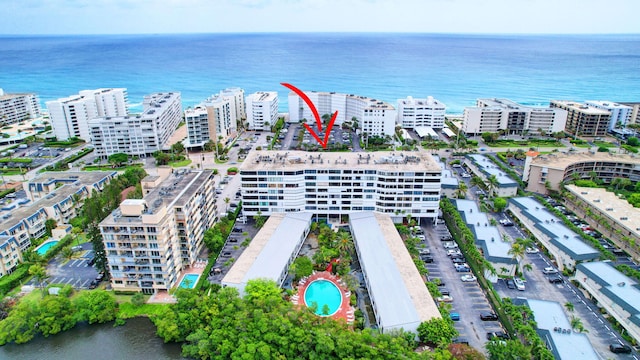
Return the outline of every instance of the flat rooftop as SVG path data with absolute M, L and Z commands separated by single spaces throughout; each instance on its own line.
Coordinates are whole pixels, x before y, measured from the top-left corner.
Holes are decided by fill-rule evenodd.
M 602 212 L 607 214 L 618 223 L 625 227 L 626 229 L 637 237 L 640 237 L 640 208 L 633 207 L 628 201 L 621 199 L 614 193 L 602 188 L 594 188 L 580 187 L 573 185 L 564 186 L 577 197 L 585 201 L 592 207 Z
M 590 115 L 606 115 L 606 116 L 610 115 L 609 111 L 601 109 L 578 102 L 565 100 L 552 100 L 551 102 L 575 111 Z
M 43 184 L 50 184 L 54 182 L 63 182 L 72 183 L 78 181 L 82 184 L 91 185 L 99 182 L 108 177 L 115 177 L 118 173 L 115 171 L 97 171 L 79 172 L 64 171 L 60 172 L 44 172 L 27 182 L 30 184 L 42 183 Z
M 503 98 L 482 98 L 477 100 L 481 102 L 488 107 L 494 107 L 498 108 L 515 110 L 530 111 L 534 110 L 539 112 L 540 111 L 556 112 L 557 110 L 553 108 L 537 106 L 532 106 L 520 104 L 513 101 L 509 99 Z
M 453 203 L 461 214 L 463 219 L 474 234 L 477 243 L 481 244 L 486 259 L 493 262 L 516 263 L 514 258 L 509 252 L 511 248 L 511 243 L 503 241 L 503 237 L 498 228 L 498 227 L 490 225 L 490 222 L 486 214 L 480 211 L 475 201 L 462 199 L 452 199 Z
M 301 170 L 314 169 L 318 170 L 325 169 L 358 169 L 415 172 L 422 171 L 441 172 L 440 166 L 434 159 L 432 155 L 424 151 L 406 152 L 325 152 L 285 151 L 261 150 L 253 150 L 247 156 L 240 167 L 240 171 L 257 170 Z
M 584 104 L 600 106 L 605 108 L 612 109 L 620 108 L 621 109 L 627 109 L 632 110 L 632 107 L 622 104 L 610 101 L 600 100 L 587 100 Z
M 509 176 L 509 175 L 504 172 L 488 158 L 486 156 L 478 154 L 471 154 L 466 156 L 483 172 L 488 176 L 495 175 L 498 181 L 499 187 L 517 187 L 518 183 Z
M 370 294 L 375 300 L 375 305 L 383 330 L 410 324 L 414 324 L 441 317 L 438 309 L 413 261 L 392 221 L 388 215 L 370 212 L 357 212 L 349 215 L 351 229 L 355 245 L 358 251 L 359 259 L 368 282 Z M 415 331 L 414 327 L 406 330 Z
M 537 326 L 537 331 L 553 353 L 555 358 L 561 360 L 571 360 L 575 359 L 586 360 L 599 360 L 600 358 L 593 348 L 593 347 L 585 333 L 577 333 L 572 330 L 570 322 L 564 312 L 562 305 L 557 302 L 533 299 L 526 299 L 527 305 L 533 312 Z M 565 331 L 557 331 L 557 328 L 564 329 Z
M 640 288 L 640 284 L 635 280 L 628 277 L 616 269 L 611 262 L 590 262 L 578 264 L 577 269 L 581 271 L 601 286 L 602 286 L 601 293 L 610 299 L 616 304 L 632 315 L 629 319 L 637 326 L 640 326 Z
M 575 260 L 590 260 L 600 257 L 600 252 L 584 242 L 581 237 L 570 229 L 558 218 L 550 212 L 541 204 L 536 200 L 530 197 L 517 197 L 509 199 L 509 202 L 520 208 L 523 214 L 528 217 L 533 224 L 550 238 L 551 243 L 562 250 Z
M 627 163 L 636 165 L 640 165 L 640 157 L 635 155 L 617 154 L 606 152 L 574 152 L 572 153 L 558 152 L 537 156 L 532 161 L 530 165 L 565 170 L 569 165 L 581 162 L 589 162 L 600 161 L 622 163 Z
M 444 188 L 452 188 L 457 189 L 459 186 L 459 181 L 458 179 L 447 166 L 437 155 L 433 155 L 434 159 L 442 169 L 441 186 Z
M 245 249 L 226 275 L 222 280 L 222 284 L 244 284 L 251 279 L 263 278 L 278 281 L 289 262 L 297 248 L 300 244 L 297 241 L 308 228 L 313 214 L 309 212 L 296 212 L 294 213 L 273 213 L 251 242 L 249 246 Z

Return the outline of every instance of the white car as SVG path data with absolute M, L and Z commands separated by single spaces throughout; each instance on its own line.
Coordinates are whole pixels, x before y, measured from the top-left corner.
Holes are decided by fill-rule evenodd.
M 461 176 L 463 177 L 461 178 L 471 178 L 471 175 L 467 173 L 463 173 Z
M 516 286 L 517 290 L 522 291 L 526 290 L 525 289 L 525 285 L 523 280 L 521 279 L 516 278 L 515 277 L 514 282 Z
M 422 241 L 426 240 L 426 239 L 425 235 L 419 234 L 415 235 L 414 236 L 414 237 Z
M 462 255 L 460 251 L 456 249 L 449 249 L 451 250 L 447 250 L 447 256 L 460 255 Z
M 477 280 L 477 278 L 473 275 L 469 274 L 466 274 L 461 276 L 461 280 L 464 282 L 472 282 Z
M 546 267 L 543 269 L 543 273 L 546 274 L 553 274 L 558 273 L 558 270 L 552 267 Z
M 539 252 L 539 250 L 537 248 L 527 247 L 525 250 L 526 253 L 530 254 L 534 254 Z
M 449 295 L 443 295 L 435 299 L 439 302 L 445 302 L 450 303 L 448 302 L 453 302 L 453 298 Z
M 443 244 L 445 249 L 454 249 L 458 248 L 458 247 L 457 243 L 453 242 L 444 242 Z

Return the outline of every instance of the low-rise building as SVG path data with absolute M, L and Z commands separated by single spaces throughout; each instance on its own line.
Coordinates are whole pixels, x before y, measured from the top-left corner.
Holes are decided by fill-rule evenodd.
M 555 359 L 562 360 L 571 360 L 575 359 L 586 360 L 597 360 L 601 358 L 595 351 L 586 334 L 580 332 L 576 332 L 571 328 L 571 324 L 560 303 L 552 301 L 533 299 L 522 299 L 518 298 L 513 302 L 519 305 L 523 304 L 528 306 L 533 313 L 536 324 L 536 331 L 540 337 L 551 351 Z
M 558 100 L 552 100 L 549 107 L 562 109 L 567 111 L 567 119 L 564 131 L 574 136 L 596 137 L 605 136 L 609 127 L 611 115 L 608 110 L 601 109 L 585 104 L 572 101 Z
M 523 172 L 523 181 L 527 182 L 527 191 L 545 194 L 550 190 L 560 191 L 561 184 L 577 179 L 599 179 L 606 183 L 610 183 L 613 179 L 618 177 L 630 179 L 634 183 L 640 180 L 640 157 L 634 155 L 618 154 L 591 151 L 585 152 L 563 153 L 559 152 L 542 155 L 531 156 L 527 155 Z
M 99 226 L 103 239 L 113 289 L 123 291 L 139 291 L 150 294 L 160 291 L 167 291 L 177 285 L 182 271 L 195 263 L 204 246 L 203 240 L 204 232 L 215 224 L 214 175 L 210 170 L 190 171 L 183 168 L 165 176 L 154 176 L 149 179 L 144 179 L 143 199 L 128 199 L 102 221 Z
M 556 262 L 559 269 L 562 270 L 566 268 L 572 271 L 578 263 L 598 259 L 600 256 L 600 252 L 584 242 L 582 238 L 570 229 L 558 218 L 550 212 L 541 204 L 536 200 L 530 197 L 518 197 L 509 199 L 508 209 L 535 237 L 549 253 L 551 258 Z
M 504 197 L 516 196 L 518 188 L 518 183 L 507 174 L 504 172 L 486 156 L 477 154 L 471 154 L 466 156 L 465 163 L 470 170 L 477 176 L 481 178 L 485 184 L 486 184 L 491 176 L 495 176 L 497 183 L 492 190 L 495 196 Z
M 439 205 L 442 170 L 430 154 L 424 151 L 403 153 L 389 152 L 360 153 L 346 152 L 311 153 L 302 151 L 262 151 L 251 151 L 240 167 L 241 188 L 244 215 L 251 216 L 259 214 L 266 215 L 282 212 L 308 211 L 323 217 L 344 215 L 364 211 L 374 211 L 388 214 L 397 221 L 409 214 L 416 219 L 428 218 L 436 220 Z
M 446 164 L 437 156 L 434 156 L 434 158 L 438 163 L 442 169 L 441 186 L 441 196 L 449 198 L 455 198 L 457 194 L 459 187 L 459 181 L 457 177 L 453 173 L 451 169 L 447 168 Z
M 94 190 L 101 192 L 104 188 L 117 174 L 115 171 L 111 172 L 95 171 L 87 172 L 66 171 L 62 172 L 45 172 L 40 174 L 36 177 L 25 183 L 23 183 L 23 187 L 28 199 L 34 202 L 45 197 L 64 185 L 78 183 L 86 187 L 89 194 Z
M 504 239 L 497 226 L 491 225 L 486 213 L 481 212 L 474 200 L 454 199 L 452 202 L 460 213 L 462 218 L 474 235 L 475 239 L 475 243 L 487 261 L 492 265 L 494 272 L 489 269 L 485 270 L 485 278 L 494 283 L 498 281 L 498 275 L 504 275 L 511 276 L 515 275 L 518 262 L 510 253 L 512 243 Z
M 255 130 L 270 131 L 271 127 L 278 121 L 278 105 L 279 107 L 278 93 L 274 91 L 260 91 L 249 95 L 245 98 L 246 110 L 246 118 L 249 130 Z
M 9 94 L 0 89 L 0 126 L 8 125 L 34 119 L 41 115 L 39 100 L 35 93 L 31 93 Z
M 297 212 L 295 213 L 285 213 L 272 214 L 266 222 L 221 281 L 221 285 L 237 288 L 241 296 L 244 296 L 244 290 L 248 281 L 260 278 L 274 281 L 281 287 L 287 276 L 289 268 L 297 256 L 309 232 L 313 213 L 306 212 Z
M 7 275 L 13 272 L 17 267 L 23 260 L 22 255 L 22 251 L 19 244 L 14 236 L 4 235 L 0 235 L 0 277 Z
M 617 270 L 612 262 L 593 262 L 579 264 L 576 268 L 576 273 L 574 279 L 579 283 L 586 293 L 586 296 L 596 300 L 599 307 L 604 309 L 610 315 L 620 324 L 635 341 L 640 342 L 640 300 L 640 284 Z
M 426 127 L 440 129 L 444 127 L 446 107 L 444 104 L 430 96 L 425 99 L 415 99 L 410 96 L 405 99 L 399 99 L 397 102 L 397 124 L 404 128 L 413 129 Z
M 393 223 L 388 215 L 370 212 L 351 213 L 349 220 L 355 247 L 362 270 L 365 283 L 370 299 L 377 326 L 384 333 L 392 333 L 400 329 L 416 333 L 420 323 L 435 318 L 441 318 L 440 313 L 424 282 Z

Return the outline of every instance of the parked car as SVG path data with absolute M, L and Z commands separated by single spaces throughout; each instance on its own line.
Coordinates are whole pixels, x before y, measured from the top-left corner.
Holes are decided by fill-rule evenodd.
M 546 267 L 543 269 L 543 273 L 546 274 L 554 274 L 558 273 L 558 270 L 552 267 Z
M 548 277 L 548 281 L 551 283 L 561 283 L 562 281 L 562 277 L 558 274 L 553 274 Z
M 450 295 L 450 291 L 446 288 L 443 287 L 439 289 L 439 290 L 442 296 L 443 295 Z
M 89 266 L 93 266 L 95 262 L 95 258 L 91 258 L 87 261 L 87 265 Z
M 487 340 L 492 340 L 490 339 L 496 338 L 505 340 L 509 339 L 509 337 L 505 332 L 501 331 L 495 331 L 493 332 L 487 332 Z
M 498 319 L 498 317 L 494 312 L 490 311 L 482 311 L 480 314 L 480 319 L 483 321 L 497 321 Z
M 459 264 L 466 263 L 466 259 L 463 257 L 452 257 L 452 262 L 455 264 Z
M 460 251 L 457 249 L 451 249 L 447 250 L 447 256 L 462 255 Z
M 232 232 L 238 233 L 242 233 L 243 231 L 243 230 L 238 228 L 234 228 L 233 227 Z
M 459 337 L 452 340 L 452 343 L 464 344 L 469 345 L 469 343 L 468 339 Z
M 432 256 L 426 255 L 421 258 L 425 263 L 432 263 L 434 262 L 434 258 Z
M 463 173 L 461 176 L 463 177 L 461 178 L 471 178 L 471 175 L 467 173 Z
M 459 313 L 455 312 L 450 312 L 450 317 L 452 321 L 459 321 L 460 319 L 460 317 Z
M 515 289 L 516 287 L 515 283 L 513 279 L 506 279 L 505 281 L 508 289 Z
M 453 302 L 453 298 L 449 295 L 443 295 L 435 299 L 439 302 L 447 302 L 445 303 Z
M 629 346 L 622 344 L 616 343 L 612 343 L 614 344 L 610 344 L 609 347 L 610 351 L 614 353 L 631 353 L 631 349 Z
M 474 275 L 470 274 L 466 274 L 461 276 L 461 280 L 464 282 L 472 282 L 477 280 L 477 279 Z
M 514 279 L 514 282 L 517 290 L 522 291 L 526 290 L 525 289 L 525 285 L 523 280 L 521 279 L 516 279 L 518 278 Z
M 425 235 L 421 234 L 418 234 L 414 235 L 414 237 L 422 241 L 426 240 L 426 239 Z
M 536 248 L 531 247 L 527 247 L 525 250 L 526 253 L 531 254 L 539 253 L 539 250 Z
M 454 242 L 446 242 L 443 244 L 445 249 L 454 249 L 458 248 L 458 245 Z
M 456 271 L 459 272 L 469 272 L 471 271 L 469 266 L 465 263 L 463 264 L 455 264 Z

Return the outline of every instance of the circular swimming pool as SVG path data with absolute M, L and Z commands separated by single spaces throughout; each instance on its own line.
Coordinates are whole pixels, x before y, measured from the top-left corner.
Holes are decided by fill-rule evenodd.
M 307 288 L 304 295 L 304 300 L 307 307 L 311 307 L 316 303 L 316 308 L 315 313 L 320 316 L 330 316 L 337 312 L 341 305 L 342 301 L 341 293 L 337 286 L 330 281 L 324 280 L 317 280 L 310 283 Z

